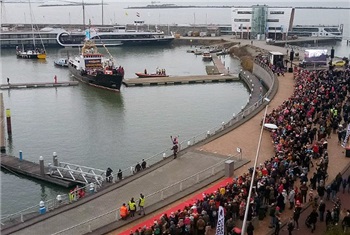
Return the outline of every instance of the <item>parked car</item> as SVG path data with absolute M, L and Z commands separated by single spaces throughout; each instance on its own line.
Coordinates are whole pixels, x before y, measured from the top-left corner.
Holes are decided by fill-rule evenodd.
M 345 66 L 346 62 L 343 60 L 338 60 L 340 61 L 336 61 L 331 64 L 336 67 L 341 67 Z

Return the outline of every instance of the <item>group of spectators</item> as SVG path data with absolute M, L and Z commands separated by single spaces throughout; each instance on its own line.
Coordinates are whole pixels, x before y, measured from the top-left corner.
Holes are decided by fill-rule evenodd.
M 165 214 L 155 221 L 153 226 L 140 228 L 130 233 L 135 235 L 160 234 L 193 234 L 197 235 L 205 234 L 211 228 L 215 228 L 217 222 L 219 206 L 223 206 L 225 214 L 225 230 L 230 234 L 240 233 L 236 225 L 239 220 L 243 221 L 247 202 L 249 202 L 247 235 L 253 235 L 254 227 L 251 221 L 255 217 L 261 220 L 268 216 L 270 217 L 270 227 L 274 228 L 275 234 L 279 234 L 281 223 L 281 214 L 289 209 L 291 216 L 287 227 L 291 234 L 293 230 L 299 228 L 299 219 L 303 204 L 310 202 L 322 222 L 325 214 L 327 224 L 338 224 L 341 201 L 336 197 L 341 187 L 350 189 L 350 179 L 342 179 L 340 172 L 334 180 L 328 179 L 327 171 L 330 157 L 327 150 L 328 146 L 327 140 L 333 132 L 338 134 L 338 145 L 346 143 L 346 128 L 348 124 L 350 115 L 350 100 L 347 94 L 350 90 L 350 69 L 339 71 L 332 70 L 312 71 L 302 70 L 296 67 L 293 70 L 295 82 L 294 92 L 292 96 L 266 116 L 266 123 L 276 124 L 277 129 L 271 131 L 275 154 L 268 160 L 260 164 L 256 169 L 252 197 L 247 201 L 253 168 L 243 175 L 233 178 L 232 182 L 210 194 L 204 194 L 202 199 L 184 208 L 169 215 Z M 334 200 L 334 208 L 326 211 L 324 204 L 325 200 Z M 311 226 L 312 233 L 316 228 L 316 223 L 311 215 L 306 224 Z M 349 214 L 349 224 L 342 223 L 346 227 L 350 226 L 350 212 Z

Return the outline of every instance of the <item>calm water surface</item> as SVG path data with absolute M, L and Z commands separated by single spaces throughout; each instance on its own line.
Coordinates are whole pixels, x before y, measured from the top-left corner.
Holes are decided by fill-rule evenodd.
M 40 155 L 44 157 L 46 164 L 52 162 L 52 153 L 57 152 L 61 161 L 105 169 L 109 166 L 116 171 L 119 168 L 126 168 L 141 160 L 171 147 L 169 135 L 179 135 L 181 140 L 185 140 L 197 134 L 205 132 L 209 129 L 231 118 L 233 113 L 238 113 L 241 106 L 246 104 L 249 94 L 241 82 L 229 83 L 149 87 L 123 88 L 119 94 L 95 88 L 84 84 L 74 87 L 17 90 L 3 91 L 5 108 L 11 108 L 13 137 L 8 146 L 8 152 L 16 156 L 21 149 L 25 159 L 37 162 Z M 192 75 L 205 74 L 205 66 L 209 64 L 202 61 L 201 58 L 185 51 L 190 47 L 138 47 L 134 48 L 109 48 L 110 52 L 125 69 L 127 78 L 135 77 L 134 73 L 145 68 L 151 71 L 157 67 L 165 68 L 170 75 Z M 2 71 L 2 83 L 6 83 L 6 77 L 10 77 L 10 82 L 52 82 L 55 74 L 60 82 L 73 80 L 67 69 L 53 67 L 53 60 L 67 55 L 67 50 L 49 49 L 46 62 L 16 59 L 14 50 L 2 50 L 0 60 Z M 54 198 L 65 189 L 24 178 L 1 171 L 1 214 L 7 214 L 34 205 L 42 199 Z M 238 61 L 227 56 L 222 59 L 232 72 L 237 73 L 240 69 Z M 78 53 L 78 49 L 69 51 L 70 55 Z

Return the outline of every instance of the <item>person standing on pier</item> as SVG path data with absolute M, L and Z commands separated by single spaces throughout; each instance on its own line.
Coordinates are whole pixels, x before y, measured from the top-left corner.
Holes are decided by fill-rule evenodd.
M 141 166 L 143 170 L 146 169 L 146 162 L 143 158 L 142 161 Z
M 178 137 L 175 136 L 174 138 L 171 136 L 170 135 L 173 145 L 174 146 L 170 149 L 173 150 L 174 159 L 176 159 L 178 150 Z
M 106 182 L 112 182 L 113 177 L 112 174 L 113 170 L 112 169 L 108 167 L 106 171 Z
M 118 179 L 121 180 L 122 180 L 122 171 L 120 168 L 117 174 Z
M 131 197 L 131 199 L 128 204 L 129 205 L 130 217 L 134 217 L 136 210 L 136 204 L 133 197 L 132 199 Z
M 175 143 L 171 149 L 172 150 L 173 150 L 174 159 L 176 159 L 178 150 L 178 145 L 176 144 Z
M 140 209 L 139 210 L 139 214 L 140 216 L 142 211 L 143 215 L 147 215 L 145 213 L 144 207 L 145 203 L 145 198 L 143 194 L 141 193 L 140 192 L 139 204 L 138 204 Z
M 120 216 L 122 220 L 126 220 L 126 219 L 128 215 L 128 210 L 125 203 L 124 202 L 120 209 Z
M 139 162 L 138 162 L 135 167 L 135 173 L 139 172 L 141 170 L 141 166 Z
M 8 76 L 7 78 L 7 84 L 9 85 L 10 84 L 10 80 Z

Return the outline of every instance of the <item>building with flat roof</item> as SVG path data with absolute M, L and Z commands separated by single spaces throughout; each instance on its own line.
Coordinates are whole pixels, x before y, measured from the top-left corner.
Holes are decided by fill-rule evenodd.
M 250 7 L 243 7 L 243 6 L 231 8 L 232 26 L 232 31 L 234 35 L 239 38 L 250 39 L 260 39 L 271 38 L 275 40 L 282 40 L 286 39 L 288 32 L 292 29 L 295 11 L 295 9 L 291 7 L 270 7 L 266 5 L 254 5 Z

